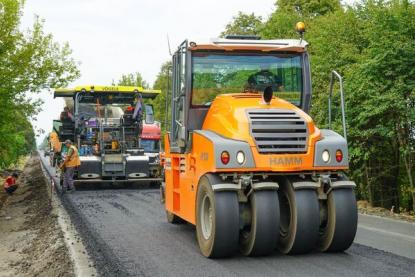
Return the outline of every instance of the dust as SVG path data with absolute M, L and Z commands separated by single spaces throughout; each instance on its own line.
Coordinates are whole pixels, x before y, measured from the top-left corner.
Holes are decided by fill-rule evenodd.
M 0 191 L 0 276 L 74 276 L 74 269 L 67 249 L 65 245 L 63 234 L 58 224 L 57 217 L 52 208 L 51 201 L 48 191 L 49 188 L 44 178 L 38 157 L 33 157 L 28 160 L 19 179 L 19 189 L 11 196 L 7 196 L 3 190 Z

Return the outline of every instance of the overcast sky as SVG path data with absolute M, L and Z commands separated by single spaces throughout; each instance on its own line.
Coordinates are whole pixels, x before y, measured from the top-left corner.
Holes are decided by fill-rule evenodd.
M 171 48 L 175 49 L 181 41 L 187 38 L 208 38 L 217 37 L 234 15 L 241 11 L 249 13 L 253 12 L 266 18 L 273 11 L 275 0 L 211 0 L 207 1 L 187 0 L 154 0 L 148 1 L 136 0 L 26 0 L 22 22 L 22 27 L 26 28 L 32 25 L 35 14 L 45 19 L 45 31 L 53 34 L 56 42 L 68 42 L 73 50 L 73 57 L 80 62 L 81 78 L 75 82 L 71 86 L 86 84 L 104 85 L 111 84 L 113 79 L 118 80 L 121 74 L 139 71 L 150 84 L 154 82 L 162 63 L 170 59 L 167 42 L 167 34 L 170 39 Z M 42 128 L 47 132 L 51 131 L 52 120 L 58 116 L 63 106 L 62 100 L 52 98 L 51 93 L 43 92 L 42 97 L 45 102 L 43 110 L 34 124 L 36 128 Z

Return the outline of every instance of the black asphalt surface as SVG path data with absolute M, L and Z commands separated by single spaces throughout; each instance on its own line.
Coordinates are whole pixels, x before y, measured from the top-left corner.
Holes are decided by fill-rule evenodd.
M 313 253 L 297 256 L 282 255 L 277 252 L 272 256 L 256 258 L 250 258 L 239 255 L 226 259 L 214 260 L 203 257 L 199 252 L 194 227 L 188 224 L 174 225 L 167 223 L 163 207 L 159 200 L 159 193 L 157 189 L 121 189 L 117 190 L 78 191 L 72 194 L 63 195 L 62 199 L 85 243 L 90 254 L 95 261 L 97 269 L 102 276 L 415 276 L 415 260 L 378 249 L 388 249 L 388 245 L 381 247 L 387 239 L 394 230 L 389 228 L 380 236 L 376 246 L 376 237 L 379 233 L 369 228 L 383 230 L 381 225 L 372 226 L 369 220 L 365 220 L 366 228 L 358 231 L 358 238 L 361 232 L 372 231 L 372 247 L 361 245 L 367 240 L 363 237 L 344 253 Z M 404 234 L 403 238 L 410 240 L 415 234 Z

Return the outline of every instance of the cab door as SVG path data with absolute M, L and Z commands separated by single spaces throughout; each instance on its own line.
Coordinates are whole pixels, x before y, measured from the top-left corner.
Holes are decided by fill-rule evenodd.
M 187 136 L 186 124 L 187 116 L 187 108 L 186 103 L 188 87 L 187 87 L 186 82 L 188 71 L 187 66 L 188 43 L 186 39 L 179 47 L 173 56 L 172 79 L 172 118 L 170 134 L 170 142 L 171 152 L 176 153 L 183 153 L 186 146 Z

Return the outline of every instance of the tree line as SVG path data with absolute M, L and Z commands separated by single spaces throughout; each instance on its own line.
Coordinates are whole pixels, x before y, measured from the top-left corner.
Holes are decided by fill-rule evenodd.
M 78 65 L 71 57 L 71 50 L 68 44 L 60 45 L 53 41 L 53 35 L 43 32 L 44 21 L 36 16 L 32 27 L 23 32 L 20 27 L 21 18 L 23 14 L 24 0 L 0 0 L 0 168 L 5 168 L 15 163 L 21 155 L 25 155 L 36 148 L 35 132 L 30 121 L 35 119 L 41 108 L 42 102 L 33 98 L 35 94 L 53 87 L 65 86 L 79 77 Z

